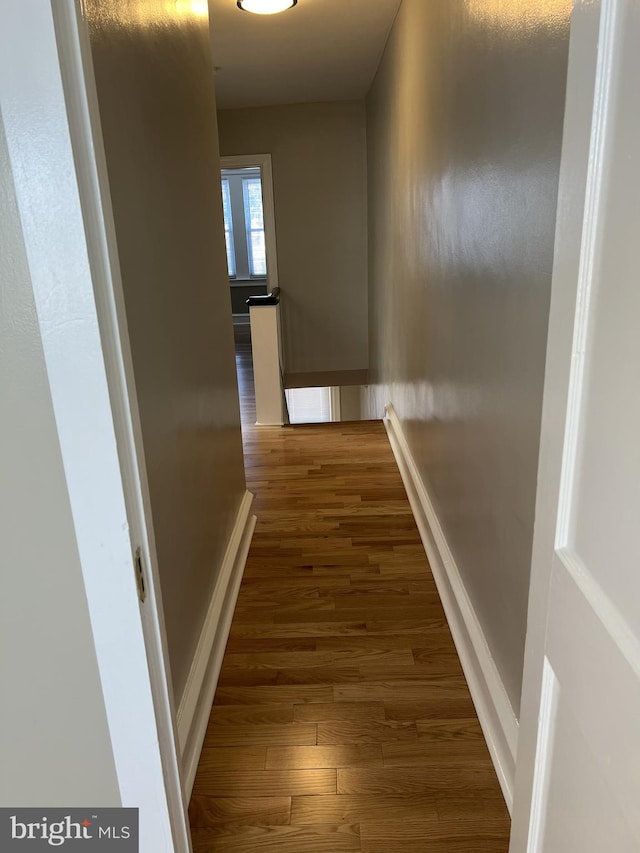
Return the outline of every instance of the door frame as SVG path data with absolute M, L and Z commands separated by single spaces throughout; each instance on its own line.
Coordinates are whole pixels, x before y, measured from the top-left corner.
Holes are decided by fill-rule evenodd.
M 575 0 L 572 14 L 550 310 L 547 347 L 534 532 L 517 759 L 510 853 L 531 853 L 538 849 L 538 835 L 544 800 L 546 726 L 551 709 L 545 692 L 544 655 L 549 601 L 558 522 L 565 508 L 567 468 L 571 461 L 574 438 L 566 429 L 580 403 L 580 390 L 574 377 L 582 371 L 572 371 L 573 360 L 579 356 L 580 317 L 586 306 L 576 309 L 578 299 L 584 298 L 596 223 L 595 211 L 602 170 L 601 144 L 607 120 L 607 80 L 610 60 L 609 39 L 617 0 L 593 3 L 588 0 Z
M 139 416 L 87 23 L 82 0 L 53 0 L 40 6 L 36 15 L 23 0 L 5 0 L 0 6 L 0 88 L 4 123 L 65 475 L 72 513 L 122 806 L 140 807 L 140 850 L 145 853 L 190 853 L 191 841 L 183 788 L 157 562 Z M 147 597 L 141 603 L 136 582 L 136 554 L 140 555 Z

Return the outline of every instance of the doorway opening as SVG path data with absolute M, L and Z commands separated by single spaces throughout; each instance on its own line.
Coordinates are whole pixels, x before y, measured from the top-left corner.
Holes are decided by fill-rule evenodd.
M 244 325 L 249 323 L 249 313 L 246 301 L 250 296 L 263 295 L 279 286 L 277 265 L 271 158 L 269 154 L 226 156 L 221 158 L 221 180 L 228 273 L 231 295 L 234 325 Z
M 232 309 L 237 372 L 243 430 L 256 423 L 255 396 L 249 310 L 246 299 L 256 296 L 264 296 L 279 286 L 276 249 L 271 156 L 268 154 L 221 156 L 221 182 L 227 263 Z

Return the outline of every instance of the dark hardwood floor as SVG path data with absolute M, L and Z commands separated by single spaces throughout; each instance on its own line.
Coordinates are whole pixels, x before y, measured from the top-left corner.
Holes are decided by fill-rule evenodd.
M 381 422 L 265 428 L 252 427 L 250 400 L 242 399 L 248 487 L 254 492 L 258 521 L 241 588 L 190 805 L 195 853 L 267 853 L 339 853 L 356 850 L 365 853 L 507 853 L 509 818 L 387 437 Z M 242 398 L 251 381 L 246 364 L 240 377 Z

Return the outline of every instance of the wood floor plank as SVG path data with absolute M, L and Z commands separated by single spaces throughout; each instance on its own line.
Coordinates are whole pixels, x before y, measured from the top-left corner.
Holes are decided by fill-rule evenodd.
M 493 835 L 484 833 L 480 828 L 473 839 L 465 838 L 451 837 L 444 839 L 433 839 L 417 841 L 403 840 L 401 848 L 393 846 L 394 842 L 388 836 L 380 839 L 362 839 L 361 844 L 361 853 L 387 853 L 394 849 L 401 849 L 403 853 L 507 853 L 509 841 L 505 840 L 502 834 L 497 838 Z
M 306 637 L 363 635 L 369 633 L 369 628 L 365 622 L 355 622 L 301 623 L 294 622 L 292 623 L 257 623 L 235 624 L 232 628 L 231 636 L 233 639 L 240 638 L 260 639 L 265 638 L 291 638 Z
M 435 651 L 429 663 L 423 663 L 391 668 L 375 664 L 367 664 L 360 666 L 360 680 L 368 682 L 384 681 L 388 682 L 399 681 L 412 681 L 421 682 L 428 690 L 431 684 L 445 681 L 457 684 L 467 684 L 462 669 L 456 656 L 444 647 Z
M 201 753 L 198 767 L 198 771 L 221 770 L 260 770 L 265 769 L 267 752 L 267 746 L 208 747 L 204 745 Z
M 407 619 L 398 614 L 396 618 L 389 618 L 376 621 L 371 619 L 365 623 L 367 633 L 372 636 L 395 635 L 403 635 L 408 637 L 418 633 L 427 643 L 437 639 L 438 634 L 442 635 L 442 648 L 451 648 L 447 642 L 450 638 L 446 620 L 442 618 L 425 618 Z
M 277 684 L 272 685 L 248 686 L 237 685 L 218 688 L 215 695 L 215 703 L 220 705 L 231 704 L 265 704 L 269 705 L 291 703 L 316 702 L 327 703 L 333 701 L 333 690 L 331 685 L 319 684 Z M 276 670 L 274 677 L 278 675 Z
M 485 818 L 509 821 L 509 814 L 504 800 L 496 791 L 479 793 L 474 791 L 466 792 L 439 792 L 436 796 L 436 808 L 439 820 L 443 821 L 464 820 L 472 820 L 478 824 Z
M 338 744 L 382 742 L 417 740 L 417 729 L 415 723 L 409 722 L 382 721 L 370 720 L 368 721 L 325 721 L 317 724 L 317 741 L 318 745 L 329 744 Z
M 349 567 L 349 576 L 353 578 L 357 577 L 364 578 L 380 577 L 380 570 L 377 564 L 369 558 L 366 560 L 362 560 L 361 564 Z M 345 569 L 343 565 L 337 564 L 335 565 L 314 565 L 312 569 L 313 575 L 319 577 L 339 577 L 343 576 Z
M 506 853 L 508 847 L 509 829 L 509 821 L 484 818 L 477 822 L 435 821 L 416 816 L 413 820 L 368 821 L 361 823 L 362 850 L 371 853 L 389 852 L 390 847 L 401 850 L 405 853 L 469 853 L 479 851 L 483 853 Z
M 389 517 L 401 516 L 413 518 L 411 511 L 406 498 L 398 500 L 385 500 L 377 502 L 373 505 L 369 506 L 365 504 L 357 508 L 353 507 L 340 510 L 334 508 L 320 509 L 314 514 L 320 518 L 335 518 L 344 519 L 356 516 L 359 518 L 374 519 L 380 516 Z
M 291 617 L 297 617 L 302 613 L 307 613 L 312 617 L 316 614 L 334 613 L 335 609 L 334 599 L 315 597 L 307 599 L 301 599 L 294 603 L 290 600 L 279 604 L 271 600 L 267 601 L 260 607 L 251 606 L 242 602 L 236 606 L 235 617 L 238 621 L 253 622 L 273 622 L 276 615 L 280 618 L 288 617 L 287 621 L 291 621 Z
M 223 798 L 198 795 L 192 797 L 189 809 L 189 818 L 191 827 L 218 827 L 233 824 L 287 825 L 290 823 L 291 797 L 227 797 Z
M 294 704 L 289 704 L 248 706 L 242 704 L 238 705 L 214 705 L 211 709 L 208 726 L 208 731 L 227 725 L 255 725 L 289 723 L 294 722 Z
M 410 611 L 426 618 L 434 618 L 441 619 L 443 615 L 442 607 L 439 601 L 435 601 L 431 593 L 420 594 L 416 593 L 409 596 L 400 595 L 396 596 L 381 594 L 377 595 L 372 593 L 366 599 L 366 606 L 371 607 L 372 611 L 383 611 L 390 615 L 397 611 L 403 613 Z M 364 599 L 360 596 L 335 593 L 333 599 L 336 610 L 345 611 L 356 609 L 364 604 Z
M 304 704 L 294 706 L 294 720 L 298 722 L 322 722 L 332 720 L 357 721 L 385 721 L 385 705 L 380 702 L 335 702 L 326 704 Z
M 495 774 L 492 767 L 469 765 L 450 767 L 443 763 L 436 765 L 423 765 L 414 767 L 356 768 L 338 768 L 338 794 L 410 794 L 431 793 L 435 795 L 442 787 L 452 790 L 491 790 L 495 784 Z
M 361 849 L 358 827 L 346 825 L 336 826 L 255 826 L 249 825 L 232 832 L 222 832 L 218 829 L 194 829 L 193 834 L 193 853 L 262 853 L 319 853 L 358 853 Z
M 366 634 L 362 636 L 348 638 L 338 637 L 322 637 L 316 638 L 316 647 L 318 652 L 339 651 L 348 651 L 368 653 L 372 655 L 376 653 L 385 654 L 392 651 L 398 651 L 413 652 L 414 638 L 394 635 L 379 637 Z M 365 660 L 358 666 L 385 666 L 384 661 L 376 661 L 370 662 Z M 390 668 L 394 669 L 398 666 L 414 666 L 416 662 L 407 658 L 404 664 L 393 663 Z
M 279 670 L 276 679 L 277 684 L 302 685 L 318 684 L 329 685 L 351 683 L 359 679 L 359 667 L 341 665 L 333 667 L 317 667 Z
M 478 718 L 474 715 L 468 718 L 420 720 L 417 725 L 420 739 L 432 741 L 464 743 L 469 744 L 479 742 L 486 746 L 481 727 Z
M 465 685 L 453 687 L 449 685 L 439 686 L 431 683 L 428 690 L 424 690 L 422 701 L 388 701 L 384 703 L 386 719 L 399 721 L 410 720 L 418 721 L 446 717 L 453 718 L 457 717 L 466 718 L 475 711 L 473 704 Z
M 275 637 L 267 638 L 263 637 L 257 638 L 244 638 L 230 637 L 227 644 L 226 653 L 231 654 L 241 653 L 246 654 L 271 651 L 316 651 L 316 637 L 305 637 L 289 638 Z
M 324 651 L 298 652 L 264 652 L 248 654 L 226 654 L 224 663 L 226 672 L 232 669 L 249 670 L 263 668 L 280 670 L 285 669 L 320 667 L 356 666 L 369 663 L 384 664 L 392 667 L 396 666 L 411 665 L 413 661 L 412 651 L 408 649 L 361 648 L 345 645 L 343 649 L 337 648 Z
M 227 669 L 223 663 L 218 680 L 218 688 L 231 687 L 246 687 L 267 686 L 277 684 L 278 674 L 278 670 L 259 669 L 248 671 L 239 670 L 235 668 Z
M 310 588 L 319 591 L 324 588 L 334 588 L 339 587 L 348 589 L 352 584 L 348 576 L 337 578 L 320 578 L 313 576 L 305 576 L 289 582 L 284 586 L 297 590 Z M 277 596 L 282 596 L 283 585 L 278 581 L 261 578 L 252 578 L 245 575 L 240 586 L 243 597 L 255 593 L 259 594 L 268 593 Z M 264 560 L 257 565 L 262 565 Z
M 325 795 L 292 797 L 291 823 L 300 824 L 321 824 L 360 823 L 366 820 L 376 821 L 421 815 L 432 820 L 438 820 L 437 803 L 435 797 L 429 794 L 398 794 L 378 795 L 340 794 L 336 795 Z
M 420 717 L 468 718 L 474 712 L 471 698 L 467 693 L 452 691 L 444 687 L 439 689 L 436 683 L 419 680 L 414 681 L 400 680 L 391 680 L 387 681 L 365 682 L 335 685 L 333 689 L 335 701 L 383 701 L 390 709 L 395 704 L 399 714 L 401 704 L 413 704 L 416 715 L 408 718 L 416 719 Z M 402 703 L 395 701 L 402 697 Z
M 224 725 L 208 727 L 205 738 L 205 746 L 210 747 L 240 746 L 293 745 L 316 745 L 316 726 L 312 724 L 295 723 L 269 724 L 258 725 L 250 723 L 245 724 L 237 723 Z
M 360 767 L 383 767 L 383 759 L 382 748 L 379 743 L 361 744 L 290 747 L 271 747 L 267 749 L 265 769 L 273 769 Z M 327 823 L 334 823 L 330 819 Z
M 411 620 L 429 618 L 435 618 L 442 620 L 442 613 L 430 615 L 422 605 L 414 606 L 412 602 L 404 603 L 390 603 L 389 607 L 377 601 L 375 607 L 369 605 L 368 600 L 360 603 L 360 607 L 353 605 L 339 609 L 328 607 L 320 609 L 301 611 L 297 615 L 296 621 L 324 622 L 339 621 L 354 622 L 381 621 L 387 619 L 404 619 Z M 278 610 L 272 614 L 274 624 L 292 622 L 293 609 L 282 611 Z M 411 662 L 416 662 L 413 658 Z
M 400 767 L 437 765 L 438 766 L 451 766 L 451 762 L 461 762 L 465 764 L 480 763 L 492 769 L 491 759 L 486 744 L 482 738 L 474 741 L 468 740 L 420 740 L 412 742 L 404 742 L 386 743 L 382 744 L 385 767 Z
M 284 769 L 279 770 L 245 771 L 222 771 L 214 770 L 198 772 L 194 786 L 193 794 L 215 797 L 273 797 L 316 794 L 336 793 L 336 769 Z

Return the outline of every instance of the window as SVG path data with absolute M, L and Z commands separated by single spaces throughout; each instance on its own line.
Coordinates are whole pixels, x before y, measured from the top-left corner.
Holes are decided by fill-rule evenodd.
M 243 178 L 244 214 L 248 246 L 250 274 L 254 276 L 266 276 L 266 257 L 261 180 L 257 178 Z
M 259 168 L 222 169 L 222 188 L 225 236 L 229 277 L 238 280 L 267 277 L 267 270 L 261 177 Z
M 306 387 L 306 388 L 285 389 L 290 424 L 329 422 L 338 419 L 332 409 L 332 396 L 330 387 Z

